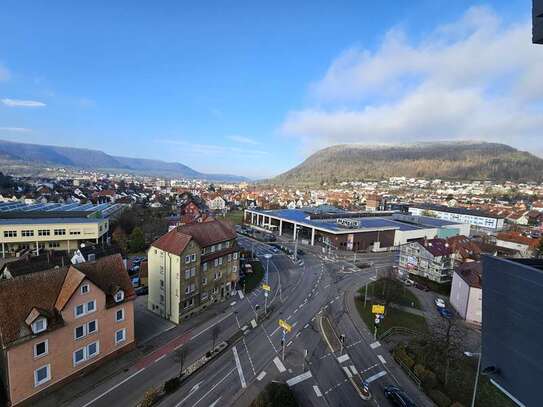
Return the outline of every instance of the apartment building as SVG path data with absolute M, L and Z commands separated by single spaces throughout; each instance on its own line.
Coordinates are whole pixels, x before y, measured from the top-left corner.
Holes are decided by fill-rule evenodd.
M 454 271 L 451 288 L 450 299 L 450 303 L 462 318 L 469 322 L 477 324 L 482 324 L 482 264 L 478 260 L 477 262 L 471 261 L 462 264 Z
M 148 309 L 157 314 L 177 324 L 185 317 L 215 302 L 224 300 L 229 296 L 239 278 L 239 248 L 236 241 L 236 232 L 230 224 L 216 219 L 203 222 L 185 225 L 177 227 L 161 237 L 152 244 L 148 252 L 148 282 L 149 288 Z
M 454 266 L 453 253 L 449 245 L 445 239 L 434 238 L 436 239 L 422 239 L 418 241 L 410 242 L 401 246 L 398 269 L 399 274 L 406 277 L 410 274 L 417 275 L 439 283 L 445 283 L 451 281 Z
M 504 218 L 481 211 L 474 210 L 463 208 L 449 207 L 440 205 L 424 204 L 409 205 L 409 212 L 414 215 L 419 216 L 423 215 L 430 216 L 434 216 L 440 219 L 454 222 L 458 222 L 468 224 L 476 229 L 483 229 L 495 231 L 499 231 L 503 229 L 504 225 Z
M 106 238 L 109 228 L 109 217 L 121 210 L 122 205 L 103 204 L 99 205 L 89 204 L 82 205 L 78 204 L 39 204 L 29 205 L 18 203 L 0 203 L 0 233 L 1 253 L 3 258 L 21 253 L 30 250 L 34 251 L 38 254 L 45 250 L 56 250 L 69 251 L 77 249 L 80 243 L 89 241 L 99 243 Z
M 41 392 L 49 392 L 114 356 L 129 350 L 135 345 L 134 336 L 133 300 L 135 295 L 120 255 L 113 255 L 91 262 L 26 274 L 0 282 L 0 373 L 10 405 L 26 404 L 31 405 Z

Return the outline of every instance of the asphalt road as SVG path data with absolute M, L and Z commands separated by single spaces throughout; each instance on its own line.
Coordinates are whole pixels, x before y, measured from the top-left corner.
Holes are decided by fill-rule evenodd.
M 267 301 L 271 316 L 254 327 L 256 305 L 263 311 L 265 298 L 262 290 L 258 289 L 249 295 L 232 298 L 228 311 L 191 332 L 175 339 L 139 361 L 128 370 L 99 385 L 71 404 L 80 407 L 108 407 L 116 405 L 131 406 L 136 404 L 150 387 L 160 385 L 178 373 L 180 368 L 180 349 L 186 349 L 185 366 L 212 348 L 213 332 L 219 332 L 216 342 L 229 338 L 237 331 L 243 330 L 243 337 L 211 362 L 188 378 L 179 390 L 163 399 L 159 406 L 210 406 L 246 406 L 268 382 L 273 380 L 286 381 L 304 406 L 342 406 L 367 405 L 390 406 L 383 394 L 383 386 L 398 382 L 386 365 L 391 362 L 381 347 L 360 335 L 347 311 L 344 294 L 350 287 L 362 285 L 376 276 L 375 269 L 385 269 L 392 265 L 392 255 L 368 254 L 366 259 L 374 264 L 373 268 L 357 269 L 349 258 L 326 260 L 324 255 L 312 251 L 305 254 L 303 266 L 295 265 L 285 254 L 273 254 L 269 264 L 269 283 L 272 289 Z M 332 354 L 320 331 L 318 322 L 320 315 L 326 315 L 332 322 L 337 332 L 345 335 L 345 350 Z M 363 401 L 349 380 L 349 375 L 357 375 L 370 382 L 369 386 L 373 396 L 370 401 Z M 272 253 L 270 246 L 240 236 L 240 245 L 253 249 L 267 266 L 263 254 Z M 278 325 L 279 318 L 287 321 L 293 328 L 285 337 L 285 360 L 282 360 L 282 331 Z M 416 393 L 411 395 L 418 405 L 424 405 Z

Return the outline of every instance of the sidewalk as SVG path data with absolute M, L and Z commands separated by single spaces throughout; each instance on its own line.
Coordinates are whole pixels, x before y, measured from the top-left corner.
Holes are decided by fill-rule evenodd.
M 388 357 L 385 367 L 400 384 L 400 386 L 406 390 L 408 394 L 417 395 L 417 398 L 422 402 L 424 406 L 432 407 L 434 404 L 423 391 L 419 389 L 410 379 L 400 366 L 395 361 L 392 357 Z M 372 334 L 368 329 L 358 312 L 356 307 L 355 300 L 359 287 L 355 286 L 350 286 L 345 293 L 345 303 L 348 313 L 356 328 L 364 340 L 368 345 L 374 343 L 375 341 Z
M 204 324 L 218 317 L 224 316 L 229 307 L 230 301 L 226 300 L 207 309 L 198 315 L 186 320 L 170 329 L 159 334 L 142 343 L 137 343 L 135 349 L 121 356 L 106 362 L 90 372 L 72 380 L 68 385 L 64 385 L 56 389 L 51 393 L 46 395 L 35 403 L 35 405 L 46 407 L 55 407 L 63 405 L 67 405 L 104 382 L 112 378 L 119 373 L 125 372 L 168 343 L 175 339 L 184 337 L 188 334 Z

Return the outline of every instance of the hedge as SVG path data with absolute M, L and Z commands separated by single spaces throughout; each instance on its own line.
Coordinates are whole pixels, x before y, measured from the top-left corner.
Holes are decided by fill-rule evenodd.
M 452 402 L 451 401 L 447 395 L 440 391 L 435 389 L 428 391 L 428 394 L 433 401 L 440 407 L 450 407 Z

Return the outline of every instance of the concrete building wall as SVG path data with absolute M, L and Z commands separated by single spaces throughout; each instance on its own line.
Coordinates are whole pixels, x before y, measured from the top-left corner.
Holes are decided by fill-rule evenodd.
M 470 287 L 468 305 L 465 319 L 469 322 L 473 322 L 481 325 L 482 319 L 482 289 L 474 287 Z
M 90 284 L 89 292 L 81 295 L 79 287 L 61 312 L 65 326 L 44 334 L 37 335 L 35 339 L 24 342 L 19 345 L 8 348 L 7 354 L 10 395 L 10 400 L 14 405 L 71 376 L 106 357 L 110 354 L 134 343 L 134 314 L 132 301 L 127 301 L 109 309 L 105 309 L 105 294 L 89 280 L 85 279 L 81 284 Z M 73 352 L 94 342 L 99 342 L 99 354 L 88 360 L 74 366 Z M 74 331 L 76 327 L 87 323 L 96 319 L 98 323 L 98 331 L 76 340 Z M 78 318 L 75 317 L 74 309 L 76 305 L 85 303 L 92 300 L 96 300 L 96 311 Z M 46 365 L 50 365 L 50 380 L 38 386 L 34 382 L 34 370 Z M 45 340 L 49 343 L 47 354 L 38 358 L 34 357 L 34 345 Z M 126 340 L 119 344 L 115 344 L 115 331 L 126 328 Z M 120 322 L 115 322 L 116 310 L 124 308 L 124 320 Z
M 430 239 L 435 238 L 439 230 L 434 228 L 430 228 L 428 229 L 422 229 L 412 230 L 406 231 L 396 230 L 395 234 L 394 243 L 395 246 L 399 246 L 405 244 L 414 239 L 426 238 Z
M 468 308 L 468 303 L 470 296 L 470 288 L 468 284 L 455 272 L 453 275 L 450 297 L 449 299 L 452 306 L 459 314 L 465 320 Z

